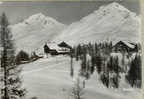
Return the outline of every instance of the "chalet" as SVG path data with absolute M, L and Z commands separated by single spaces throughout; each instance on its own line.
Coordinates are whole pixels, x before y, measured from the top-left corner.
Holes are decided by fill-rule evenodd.
M 72 47 L 65 42 L 64 41 L 59 44 L 58 45 L 59 47 L 64 48 L 71 49 Z
M 71 49 L 71 48 L 67 43 L 63 42 L 59 43 L 61 44 L 51 43 L 47 44 L 49 45 L 45 44 L 44 47 L 44 52 L 48 54 L 54 55 L 63 54 L 69 54 Z
M 72 47 L 63 41 L 64 42 L 62 42 L 59 44 L 58 45 L 60 48 L 58 51 L 59 54 L 69 54 L 72 48 Z
M 113 51 L 117 51 L 116 52 L 118 51 L 129 52 L 134 52 L 138 49 L 136 49 L 136 44 L 127 42 L 125 41 L 121 41 L 117 42 L 117 43 L 113 45 Z
M 59 47 L 54 43 L 51 43 L 47 45 L 48 47 L 45 52 L 46 52 L 52 55 L 58 55 L 57 49 L 58 51 Z

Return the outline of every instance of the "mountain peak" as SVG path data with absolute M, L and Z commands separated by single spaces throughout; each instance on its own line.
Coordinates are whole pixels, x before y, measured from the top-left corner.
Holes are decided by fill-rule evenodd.
M 41 13 L 36 13 L 38 14 L 35 14 L 29 17 L 22 22 L 14 25 L 12 27 L 11 25 L 13 36 L 14 34 L 13 38 L 14 37 L 16 43 L 16 47 L 17 51 L 21 50 L 22 49 L 28 52 L 30 52 L 34 51 L 38 48 L 44 43 L 46 42 L 44 41 L 50 40 L 54 38 L 55 38 L 55 36 L 59 35 L 59 34 L 65 27 L 65 25 L 48 16 L 45 16 L 45 15 Z
M 116 2 L 114 2 L 109 4 L 105 7 L 108 9 L 109 8 L 114 10 L 118 9 L 122 11 L 128 11 L 129 13 L 129 10 L 122 5 Z
M 139 35 L 138 28 L 139 26 L 138 19 L 135 13 L 132 12 L 126 8 L 122 5 L 116 2 L 114 2 L 107 5 L 103 6 L 102 6 L 97 10 L 90 14 L 84 17 L 79 21 L 72 24 L 66 29 L 63 32 L 60 38 L 60 40 L 66 39 L 64 40 L 68 42 L 69 43 L 74 44 L 84 42 L 89 43 L 87 42 L 103 41 L 109 39 L 113 41 L 122 40 L 130 41 L 134 41 L 138 40 L 138 33 Z
M 44 25 L 63 25 L 54 19 L 48 16 L 45 16 L 45 15 L 41 13 L 36 13 L 38 14 L 35 14 L 31 16 L 23 22 L 27 24 L 32 24 L 30 25 L 35 24 L 41 25 L 39 24 Z
M 27 19 L 25 20 L 26 22 L 37 21 L 42 19 L 46 19 L 46 16 L 45 15 L 41 13 L 36 13 L 38 14 L 35 14 L 31 16 Z
M 98 21 L 103 20 L 101 19 L 110 17 L 113 18 L 111 19 L 116 18 L 119 20 L 120 19 L 126 19 L 130 17 L 133 18 L 137 17 L 136 16 L 136 14 L 130 11 L 122 5 L 116 2 L 115 2 L 102 6 L 97 10 L 96 10 L 92 13 L 87 16 L 84 17 L 79 21 L 83 22 L 88 21 L 94 21 L 92 20 Z
M 46 16 L 44 14 L 40 12 L 41 13 L 33 14 L 36 16 Z
M 125 12 L 129 13 L 130 11 L 122 5 L 116 2 L 115 2 L 102 6 L 97 10 L 94 12 L 96 13 L 100 11 L 109 12 L 113 12 L 111 13 L 115 12 L 119 12 L 117 13 L 121 12 Z
M 122 5 L 116 2 L 113 2 L 109 4 L 110 6 L 117 7 L 121 6 Z

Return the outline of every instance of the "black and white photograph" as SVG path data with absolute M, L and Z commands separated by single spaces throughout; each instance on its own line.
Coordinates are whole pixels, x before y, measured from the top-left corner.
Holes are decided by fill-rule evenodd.
M 6 1 L 0 2 L 0 99 L 142 99 L 142 63 L 141 56 L 142 58 L 141 35 L 141 9 L 139 0 L 110 0 L 78 1 L 70 1 Z

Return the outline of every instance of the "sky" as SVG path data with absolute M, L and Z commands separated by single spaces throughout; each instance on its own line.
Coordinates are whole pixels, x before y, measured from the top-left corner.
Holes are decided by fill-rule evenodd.
M 70 24 L 73 22 L 79 21 L 80 19 L 86 16 L 99 8 L 100 6 L 105 5 L 114 1 L 110 0 L 96 0 L 94 1 L 90 1 L 92 2 L 86 1 L 42 1 L 44 2 L 40 1 L 31 2 L 33 1 L 21 2 L 0 2 L 0 14 L 3 12 L 5 12 L 8 17 L 11 24 L 15 24 L 20 22 L 32 15 L 35 14 L 39 13 L 43 13 L 44 15 L 49 16 L 64 24 Z M 121 4 L 131 11 L 136 13 L 138 16 L 139 14 L 140 9 L 139 4 L 139 0 L 113 0 Z

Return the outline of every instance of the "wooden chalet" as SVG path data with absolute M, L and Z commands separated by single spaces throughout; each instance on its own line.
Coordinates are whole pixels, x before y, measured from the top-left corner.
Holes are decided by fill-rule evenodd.
M 58 45 L 59 47 L 71 49 L 72 47 L 65 42 L 64 41 L 59 44 Z
M 55 55 L 62 54 L 69 54 L 71 49 L 71 45 L 70 47 L 67 43 L 63 42 L 62 42 L 58 44 L 54 43 L 50 43 L 47 45 L 48 44 L 44 45 L 44 49 L 47 54 Z
M 58 44 L 58 45 L 60 48 L 58 51 L 59 54 L 69 54 L 72 48 L 72 47 L 65 42 L 64 41 Z
M 113 44 L 113 51 L 119 52 L 117 51 L 124 52 L 133 52 L 137 51 L 136 44 L 127 42 L 125 41 L 121 41 L 117 42 L 114 46 Z

